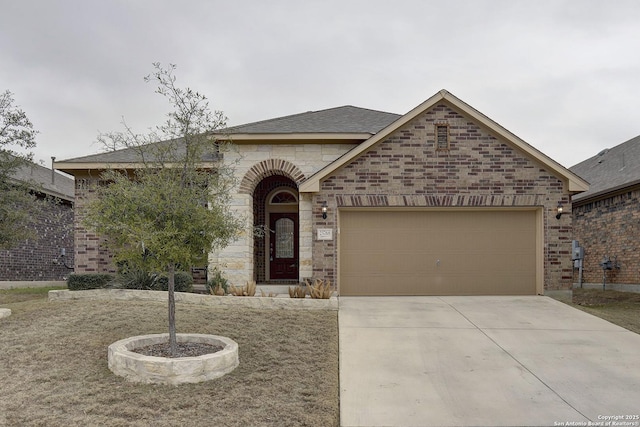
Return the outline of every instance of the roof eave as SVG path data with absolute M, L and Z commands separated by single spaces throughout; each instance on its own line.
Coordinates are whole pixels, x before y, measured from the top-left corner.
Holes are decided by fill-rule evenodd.
M 582 204 L 600 199 L 606 198 L 616 194 L 619 194 L 632 189 L 640 186 L 640 180 L 636 180 L 634 181 L 628 182 L 617 186 L 598 191 L 594 193 L 581 197 L 572 200 L 572 203 L 577 204 Z
M 60 199 L 71 202 L 75 202 L 75 198 L 74 196 L 70 196 L 61 192 L 45 189 L 46 190 L 42 191 L 44 193 L 54 197 Z
M 219 138 L 227 138 L 234 143 L 255 143 L 263 141 L 268 143 L 281 142 L 307 142 L 326 143 L 361 142 L 368 139 L 373 135 L 370 133 L 231 133 L 227 134 L 221 134 L 215 135 Z
M 300 192 L 318 192 L 320 188 L 320 182 L 337 169 L 345 165 L 377 143 L 381 141 L 400 128 L 424 112 L 433 107 L 439 102 L 445 101 L 472 118 L 477 122 L 510 142 L 517 148 L 536 160 L 557 175 L 565 180 L 569 192 L 576 193 L 587 191 L 590 186 L 587 182 L 509 131 L 474 108 L 445 90 L 441 90 L 370 138 L 312 176 L 300 185 Z
M 143 169 L 147 167 L 145 164 L 137 162 L 116 162 L 112 163 L 98 162 L 66 162 L 53 162 L 53 168 L 60 171 L 73 175 L 78 172 L 85 171 L 126 170 Z M 203 169 L 211 169 L 215 168 L 216 164 L 215 162 L 204 162 L 199 164 L 199 167 Z M 173 165 L 169 164 L 167 166 L 171 167 Z
M 27 187 L 32 191 L 42 194 L 48 195 L 53 197 L 71 202 L 74 202 L 74 195 L 57 190 L 51 188 L 41 184 L 40 185 L 29 182 L 27 182 Z M 9 182 L 18 183 L 26 183 L 23 181 L 17 180 L 13 178 L 9 178 Z

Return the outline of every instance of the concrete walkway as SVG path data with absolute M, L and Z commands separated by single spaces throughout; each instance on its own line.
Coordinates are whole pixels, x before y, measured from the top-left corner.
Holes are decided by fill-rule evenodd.
M 640 335 L 631 332 L 547 297 L 341 297 L 339 303 L 341 426 L 516 426 L 605 425 L 609 421 L 630 423 L 613 425 L 640 426 Z

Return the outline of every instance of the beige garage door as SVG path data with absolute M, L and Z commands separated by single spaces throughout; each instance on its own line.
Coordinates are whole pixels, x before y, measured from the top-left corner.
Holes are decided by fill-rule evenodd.
M 339 279 L 341 295 L 530 295 L 536 294 L 536 210 L 415 210 L 340 210 Z

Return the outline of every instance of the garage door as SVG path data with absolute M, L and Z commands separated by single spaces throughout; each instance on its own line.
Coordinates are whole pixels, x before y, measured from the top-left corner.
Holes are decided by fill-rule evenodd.
M 531 295 L 536 293 L 536 234 L 536 210 L 415 210 L 341 210 L 339 242 L 339 283 L 341 295 Z

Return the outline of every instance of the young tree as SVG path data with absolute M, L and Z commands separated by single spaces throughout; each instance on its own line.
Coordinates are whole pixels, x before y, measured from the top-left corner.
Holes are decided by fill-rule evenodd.
M 87 206 L 86 225 L 104 236 L 116 262 L 121 261 L 167 273 L 170 347 L 173 356 L 177 349 L 175 323 L 175 272 L 179 267 L 186 268 L 203 263 L 210 249 L 224 247 L 238 236 L 243 223 L 230 209 L 231 188 L 235 183 L 233 167 L 223 162 L 222 155 L 229 148 L 227 143 L 215 140 L 213 132 L 225 125 L 225 118 L 221 112 L 210 112 L 207 97 L 189 89 L 181 89 L 175 85 L 174 64 L 165 69 L 158 63 L 154 63 L 155 72 L 144 79 L 158 84 L 156 92 L 166 98 L 173 108 L 165 122 L 146 135 L 135 134 L 124 122 L 124 131 L 102 135 L 98 138 L 107 148 L 127 150 L 133 166 L 126 170 L 109 170 L 102 175 L 103 185 L 99 186 L 96 198 Z
M 24 151 L 34 148 L 36 144 L 35 137 L 38 132 L 34 130 L 33 125 L 24 112 L 14 104 L 13 94 L 8 90 L 0 95 L 0 249 L 8 249 L 20 241 L 33 235 L 29 226 L 32 210 L 36 200 L 31 191 L 34 187 L 29 183 L 15 180 L 14 176 L 21 168 L 28 167 L 32 159 L 32 154 Z

